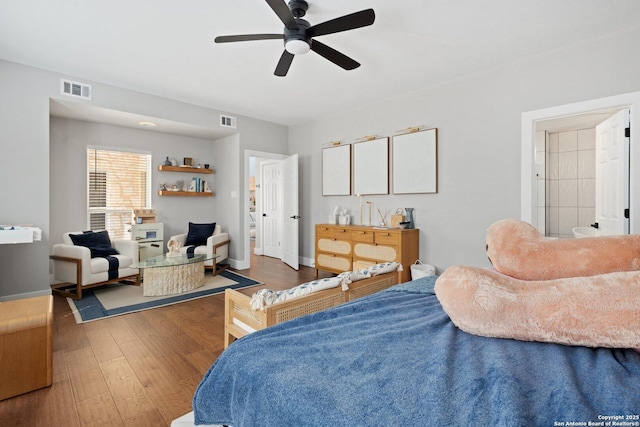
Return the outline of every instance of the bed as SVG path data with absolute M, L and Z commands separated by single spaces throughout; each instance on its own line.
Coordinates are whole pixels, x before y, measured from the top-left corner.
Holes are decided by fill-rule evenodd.
M 466 333 L 454 326 L 434 294 L 435 277 L 427 277 L 402 284 L 339 306 L 258 331 L 235 342 L 221 355 L 202 380 L 193 399 L 194 412 L 174 421 L 173 426 L 192 425 L 268 426 L 335 425 L 345 426 L 394 425 L 410 426 L 437 425 L 547 426 L 564 425 L 640 425 L 640 354 L 630 349 L 594 348 L 483 337 Z

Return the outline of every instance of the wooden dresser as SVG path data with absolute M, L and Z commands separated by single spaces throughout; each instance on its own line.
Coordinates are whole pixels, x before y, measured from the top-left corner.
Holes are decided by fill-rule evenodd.
M 366 226 L 317 224 L 315 231 L 315 272 L 317 277 L 318 269 L 335 273 L 363 269 L 378 263 L 393 261 L 400 262 L 405 270 L 401 272 L 402 282 L 411 280 L 410 266 L 419 258 L 419 229 L 382 229 Z

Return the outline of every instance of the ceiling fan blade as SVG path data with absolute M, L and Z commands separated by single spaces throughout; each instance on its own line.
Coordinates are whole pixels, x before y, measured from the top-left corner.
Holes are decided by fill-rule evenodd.
M 275 70 L 274 75 L 284 77 L 282 76 L 286 76 L 294 57 L 294 55 L 285 50 L 282 55 L 279 61 Z
M 329 34 L 340 32 L 372 25 L 375 20 L 375 14 L 373 9 L 367 9 L 347 15 L 312 26 L 307 29 L 307 34 L 312 37 Z
M 215 43 L 237 42 L 244 41 L 264 40 L 271 39 L 283 39 L 285 35 L 281 34 L 249 34 L 245 35 L 237 35 L 219 36 L 214 39 Z
M 284 24 L 287 29 L 296 31 L 298 29 L 298 25 L 291 11 L 287 5 L 284 0 L 265 0 L 268 4 L 277 15 Z
M 315 40 L 313 40 L 311 44 L 311 49 L 317 53 L 330 61 L 346 70 L 352 70 L 359 67 L 360 63 L 343 54 L 328 46 Z

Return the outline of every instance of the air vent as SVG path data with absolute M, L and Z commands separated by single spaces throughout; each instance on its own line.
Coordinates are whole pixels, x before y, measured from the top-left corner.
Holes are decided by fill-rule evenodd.
M 92 91 L 90 85 L 74 82 L 69 80 L 61 79 L 61 94 L 71 96 L 88 100 L 91 100 Z
M 236 117 L 226 116 L 221 114 L 220 117 L 220 124 L 222 127 L 226 127 L 235 129 L 237 125 L 237 121 Z

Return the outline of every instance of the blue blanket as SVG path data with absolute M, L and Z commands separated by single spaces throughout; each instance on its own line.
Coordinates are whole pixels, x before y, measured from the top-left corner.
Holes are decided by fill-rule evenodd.
M 220 356 L 199 385 L 193 400 L 196 424 L 225 424 L 235 426 L 370 426 L 377 425 L 410 426 L 438 425 L 515 426 L 551 426 L 604 421 L 603 417 L 618 416 L 634 418 L 640 411 L 640 355 L 632 350 L 577 347 L 474 336 L 457 329 L 443 310 L 433 292 L 434 278 L 424 278 L 321 312 L 293 320 L 252 334 L 235 342 Z

